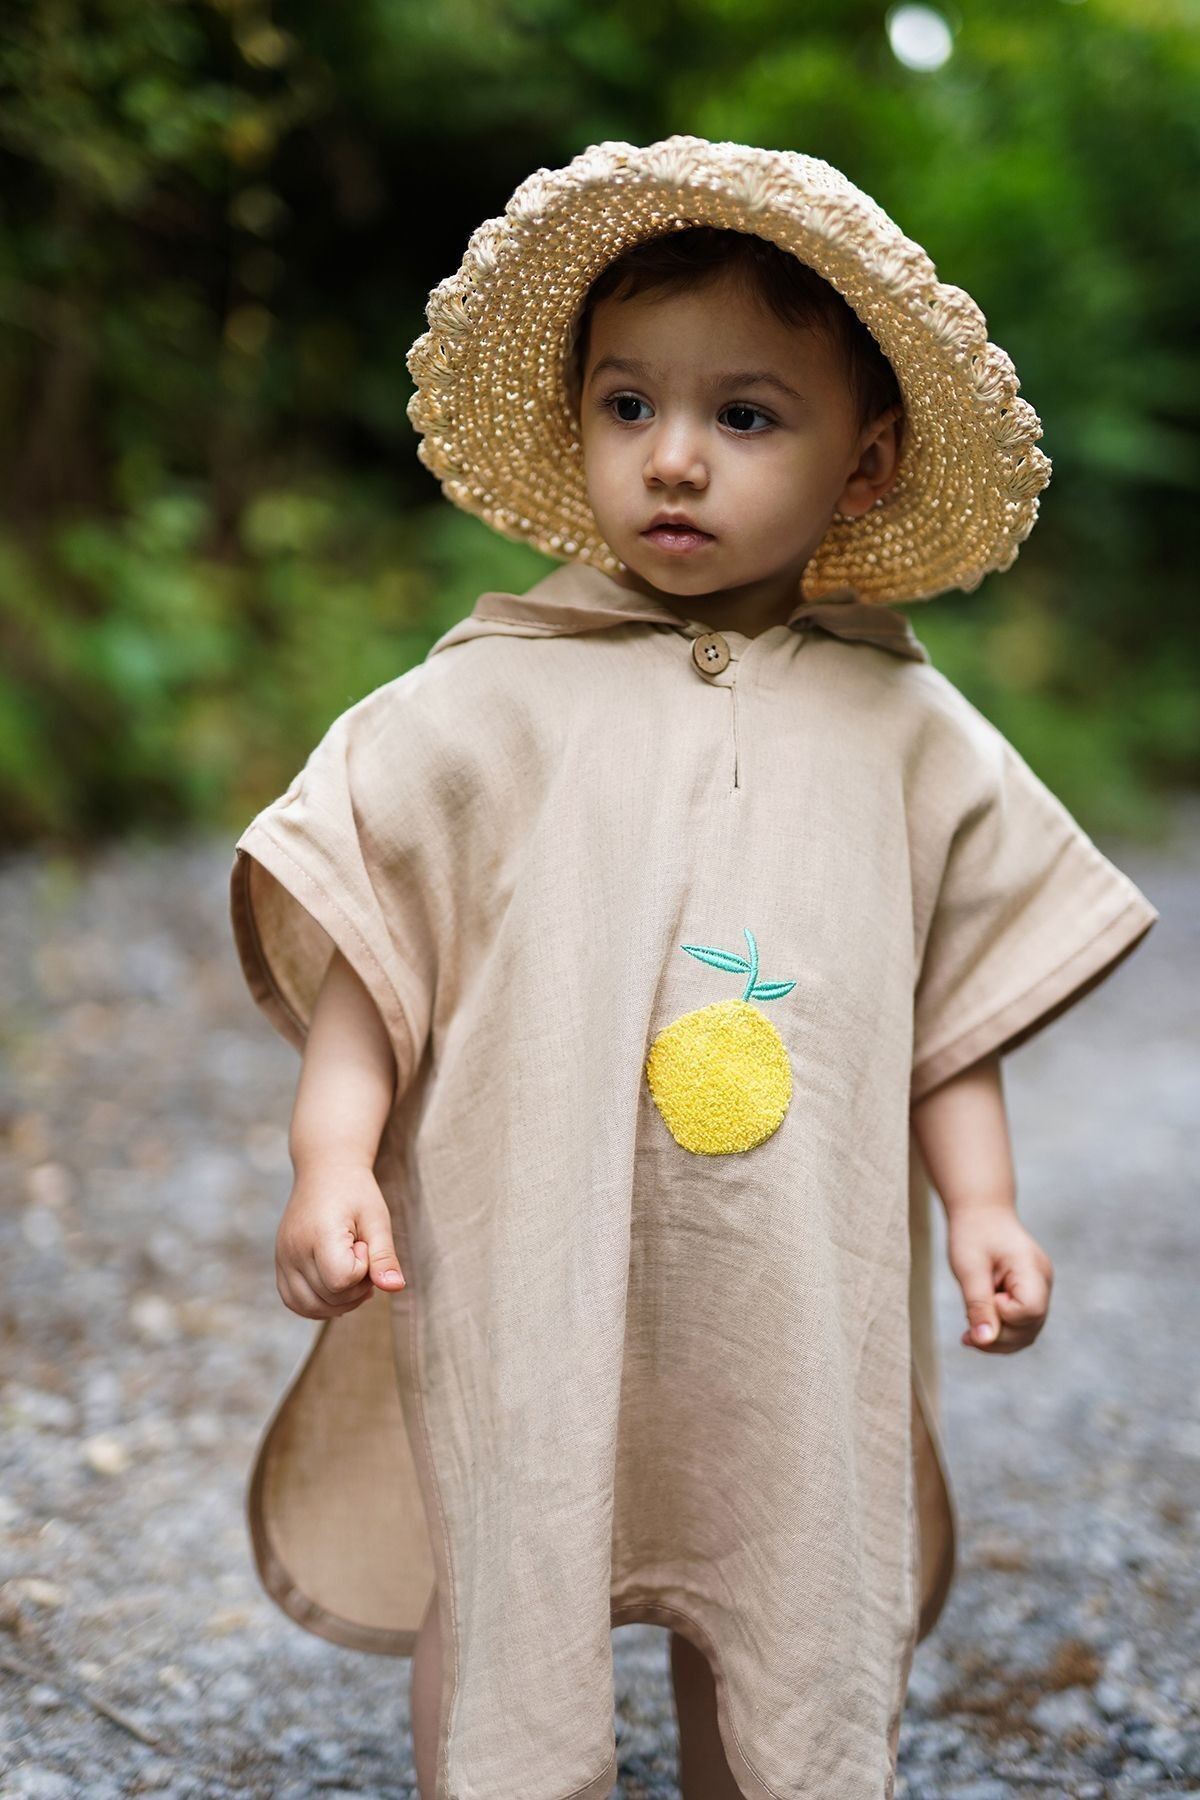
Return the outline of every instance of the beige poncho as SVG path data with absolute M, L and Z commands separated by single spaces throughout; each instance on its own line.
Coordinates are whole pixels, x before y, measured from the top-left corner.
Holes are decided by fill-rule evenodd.
M 522 596 L 491 592 L 414 667 L 337 718 L 289 788 L 238 839 L 232 875 L 233 928 L 249 989 L 271 1023 L 298 1049 L 334 942 L 366 983 L 391 1034 L 400 1080 L 376 1166 L 409 1285 L 324 1325 L 264 1434 L 249 1498 L 254 1545 L 265 1587 L 295 1620 L 338 1643 L 406 1655 L 436 1579 L 445 1649 L 438 1800 L 603 1800 L 615 1783 L 611 1625 L 641 1620 L 677 1629 L 710 1656 L 729 1766 L 751 1800 L 880 1800 L 890 1793 L 911 1653 L 942 1608 L 954 1565 L 954 1511 L 938 1449 L 928 1184 L 909 1124 L 909 1103 L 988 1052 L 1016 1046 L 1119 964 L 1159 916 L 992 726 L 931 664 L 903 614 L 850 599 L 810 604 L 754 638 L 711 630 L 583 565 L 563 564 Z

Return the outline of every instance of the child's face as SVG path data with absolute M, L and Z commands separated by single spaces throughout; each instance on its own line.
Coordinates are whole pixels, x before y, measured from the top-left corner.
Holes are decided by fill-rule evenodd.
M 739 589 L 786 598 L 837 511 L 859 517 L 894 480 L 896 449 L 892 412 L 860 431 L 839 355 L 820 335 L 785 324 L 738 281 L 724 276 L 700 290 L 603 300 L 593 309 L 580 401 L 581 441 L 589 500 L 604 540 L 633 574 L 667 596 L 706 596 Z M 672 549 L 645 533 L 660 509 L 684 514 L 709 536 L 693 549 Z M 641 365 L 638 369 L 605 367 L 610 358 Z M 790 393 L 761 377 L 771 373 Z

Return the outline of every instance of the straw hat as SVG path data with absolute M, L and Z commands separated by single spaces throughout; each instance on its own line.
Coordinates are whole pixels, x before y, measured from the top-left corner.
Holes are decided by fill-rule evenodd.
M 1049 480 L 1051 462 L 1036 446 L 1042 422 L 1024 398 L 1009 355 L 987 338 L 985 315 L 965 291 L 937 280 L 934 262 L 872 199 L 829 163 L 807 155 L 677 135 L 645 147 L 612 140 L 591 146 L 559 170 L 540 168 L 520 184 L 502 213 L 474 230 L 458 271 L 431 290 L 426 309 L 429 326 L 407 353 L 415 388 L 407 413 L 421 437 L 417 453 L 453 502 L 505 535 L 562 560 L 585 562 L 614 575 L 624 567 L 601 536 L 587 499 L 578 419 L 566 385 L 581 304 L 594 277 L 629 245 L 674 230 L 705 224 L 755 234 L 795 254 L 837 289 L 870 330 L 893 366 L 905 403 L 906 422 L 896 480 L 883 499 L 859 519 L 835 514 L 801 579 L 804 598 L 814 601 L 850 586 L 866 601 L 922 600 L 952 587 L 972 591 L 989 571 L 1008 569 L 1036 521 L 1039 493 Z

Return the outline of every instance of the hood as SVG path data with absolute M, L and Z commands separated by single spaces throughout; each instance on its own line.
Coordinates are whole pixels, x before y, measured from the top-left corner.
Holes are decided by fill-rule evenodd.
M 551 571 L 523 595 L 491 590 L 480 595 L 470 615 L 450 628 L 431 647 L 428 656 L 455 644 L 486 635 L 542 637 L 580 633 L 638 621 L 668 626 L 694 637 L 711 628 L 671 610 L 665 602 L 625 588 L 603 571 L 584 564 L 567 563 Z M 786 624 L 794 630 L 818 629 L 847 640 L 866 642 L 912 660 L 931 661 L 927 651 L 914 634 L 908 618 L 884 604 L 860 601 L 852 588 L 820 601 L 798 603 Z

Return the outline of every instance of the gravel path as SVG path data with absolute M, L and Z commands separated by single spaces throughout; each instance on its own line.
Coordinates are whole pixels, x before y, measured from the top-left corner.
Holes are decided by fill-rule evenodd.
M 31 854 L 0 863 L 4 1074 L 0 1103 L 0 1800 L 109 1800 L 122 1795 L 394 1798 L 414 1794 L 407 1714 L 408 1663 L 339 1650 L 292 1626 L 259 1591 L 241 1518 L 243 1485 L 262 1419 L 316 1329 L 283 1309 L 274 1291 L 271 1244 L 289 1184 L 286 1127 L 298 1062 L 255 1011 L 236 968 L 225 908 L 230 846 L 209 840 L 171 848 L 119 845 L 78 862 Z M 1200 797 L 1179 802 L 1176 844 L 1162 851 L 1103 845 L 1160 907 L 1161 923 L 1112 980 L 1005 1064 L 1023 1217 L 1051 1255 L 1057 1272 L 1051 1319 L 1037 1344 L 1018 1357 L 994 1358 L 958 1346 L 962 1302 L 939 1255 L 945 1433 L 962 1525 L 960 1576 L 935 1634 L 918 1649 L 902 1738 L 898 1796 L 934 1800 L 1200 1794 L 1200 1334 L 1195 1278 L 1200 1231 L 1195 1179 L 1200 1063 L 1195 1001 L 1200 933 Z M 664 1631 L 629 1625 L 614 1633 L 622 1797 L 677 1795 Z

